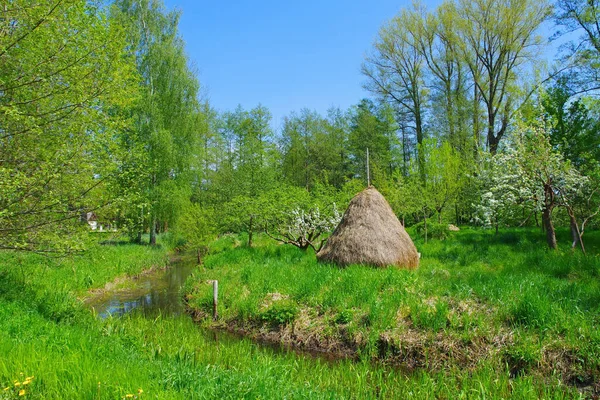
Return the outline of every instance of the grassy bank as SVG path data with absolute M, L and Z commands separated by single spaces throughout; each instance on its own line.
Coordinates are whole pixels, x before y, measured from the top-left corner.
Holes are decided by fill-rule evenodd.
M 137 274 L 147 267 L 164 265 L 168 251 L 164 248 L 120 244 L 108 246 L 93 245 L 87 254 L 70 259 L 49 259 L 29 254 L 0 253 L 0 393 L 0 399 L 22 398 L 43 399 L 119 399 L 123 398 L 188 399 L 293 398 L 297 399 L 382 398 L 454 398 L 457 391 L 471 397 L 508 396 L 515 393 L 527 398 L 564 398 L 574 393 L 543 387 L 527 376 L 513 382 L 507 375 L 498 377 L 485 369 L 463 372 L 457 370 L 449 378 L 445 372 L 418 371 L 410 373 L 364 361 L 356 362 L 348 361 L 332 362 L 261 347 L 251 341 L 206 335 L 190 318 L 165 316 L 152 319 L 131 315 L 118 319 L 99 320 L 77 300 L 91 288 L 101 288 L 119 276 Z M 216 246 L 228 244 L 220 241 Z
M 413 388 L 423 379 L 430 379 L 437 385 L 448 388 L 450 398 L 470 392 L 473 376 L 481 377 L 481 388 L 496 396 L 516 395 L 523 396 L 591 396 L 600 391 L 600 256 L 600 235 L 596 231 L 587 235 L 588 256 L 584 257 L 565 248 L 557 252 L 546 251 L 541 233 L 531 230 L 514 230 L 496 235 L 491 232 L 464 230 L 446 240 L 415 243 L 423 256 L 419 270 L 378 269 L 356 266 L 343 269 L 316 263 L 314 255 L 288 246 L 278 246 L 263 238 L 254 249 L 242 246 L 243 240 L 232 236 L 226 237 L 213 244 L 212 254 L 205 259 L 205 268 L 188 282 L 188 300 L 199 317 L 209 315 L 212 299 L 206 280 L 218 279 L 220 288 L 220 321 L 216 324 L 261 340 L 282 341 L 298 347 L 350 354 L 364 361 L 375 360 L 417 373 L 405 383 Z M 528 389 L 515 390 L 524 384 Z

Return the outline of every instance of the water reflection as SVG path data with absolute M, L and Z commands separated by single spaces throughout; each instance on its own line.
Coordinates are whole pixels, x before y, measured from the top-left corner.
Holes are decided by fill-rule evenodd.
M 134 280 L 134 287 L 130 289 L 113 291 L 92 299 L 88 303 L 95 311 L 100 318 L 106 318 L 110 316 L 120 316 L 135 311 L 149 317 L 154 317 L 159 315 L 179 315 L 185 312 L 184 306 L 181 300 L 181 288 L 188 277 L 196 266 L 194 262 L 188 261 L 177 261 L 165 270 L 152 272 Z

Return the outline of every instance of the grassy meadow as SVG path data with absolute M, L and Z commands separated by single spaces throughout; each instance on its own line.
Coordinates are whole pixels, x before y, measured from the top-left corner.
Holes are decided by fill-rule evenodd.
M 242 246 L 243 237 L 226 236 L 213 243 L 204 265 L 188 282 L 188 298 L 198 317 L 207 310 L 211 290 L 205 279 L 219 279 L 221 292 L 220 325 L 244 327 L 248 335 L 297 340 L 295 344 L 304 347 L 343 352 L 354 357 L 334 361 L 281 350 L 199 327 L 188 316 L 147 318 L 134 313 L 121 318 L 97 319 L 80 300 L 91 289 L 97 289 L 119 277 L 135 275 L 146 268 L 165 266 L 169 249 L 128 244 L 92 245 L 87 253 L 70 259 L 52 259 L 31 254 L 1 253 L 0 263 L 0 399 L 26 398 L 37 399 L 198 399 L 313 398 L 317 399 L 422 398 L 592 398 L 598 375 L 598 257 L 547 252 L 537 241 L 538 232 L 514 231 L 496 237 L 486 232 L 464 231 L 445 241 L 416 242 L 423 255 L 421 268 L 413 272 L 394 269 L 379 270 L 357 266 L 344 269 L 314 263 L 314 255 L 259 237 L 256 248 Z M 588 236 L 589 253 L 597 254 L 598 236 Z M 202 325 L 213 325 L 208 318 Z
M 436 388 L 447 388 L 440 392 L 433 390 L 428 395 L 451 398 L 470 395 L 475 386 L 493 398 L 512 396 L 530 398 L 597 396 L 600 390 L 600 233 L 586 233 L 588 255 L 584 256 L 565 247 L 555 252 L 546 249 L 543 234 L 533 229 L 515 229 L 498 234 L 488 231 L 464 229 L 445 240 L 415 241 L 422 256 L 420 267 L 414 271 L 353 266 L 344 269 L 316 263 L 314 254 L 262 238 L 253 249 L 244 246 L 244 237 L 227 236 L 214 243 L 202 269 L 188 281 L 187 298 L 197 317 L 205 319 L 205 324 L 240 332 L 259 340 L 277 342 L 312 351 L 332 352 L 404 371 L 407 387 L 420 387 L 422 379 L 431 380 Z M 206 280 L 219 280 L 220 296 L 219 322 L 210 323 L 212 292 Z M 559 241 L 568 244 L 568 232 L 559 232 Z

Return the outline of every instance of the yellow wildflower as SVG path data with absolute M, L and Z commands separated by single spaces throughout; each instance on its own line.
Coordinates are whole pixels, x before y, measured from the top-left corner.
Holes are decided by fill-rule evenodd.
M 24 396 L 26 393 L 27 392 L 23 389 L 19 391 L 18 395 L 20 396 Z
M 6 391 L 10 390 L 10 387 L 7 387 L 2 390 Z
M 21 386 L 21 383 L 17 381 L 14 383 L 15 388 L 16 387 L 17 387 Z
M 128 398 L 132 398 L 135 396 L 132 394 L 126 394 L 125 397 Z
M 27 385 L 31 383 L 31 380 L 26 380 L 21 384 L 26 385 Z
M 25 379 L 30 381 L 34 379 L 34 376 L 30 376 L 32 377 L 25 377 L 27 378 Z
M 143 391 L 140 387 L 138 390 L 138 394 L 144 393 L 143 392 Z

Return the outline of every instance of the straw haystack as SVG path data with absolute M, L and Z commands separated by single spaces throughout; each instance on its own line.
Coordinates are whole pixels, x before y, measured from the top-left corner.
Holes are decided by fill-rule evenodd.
M 419 255 L 412 241 L 386 200 L 374 187 L 370 186 L 352 199 L 340 223 L 317 256 L 320 261 L 335 263 L 339 265 L 358 264 L 366 264 L 383 267 L 391 265 L 409 268 L 417 268 L 419 261 Z

